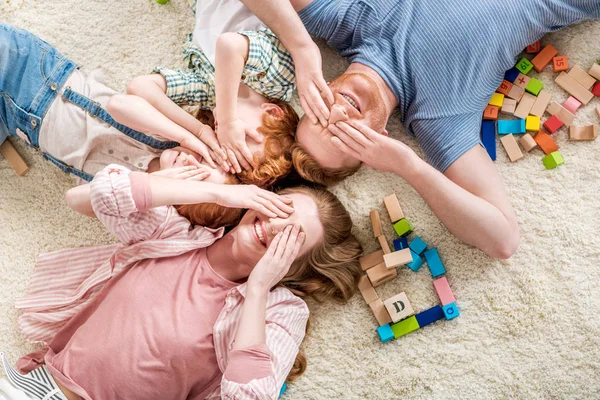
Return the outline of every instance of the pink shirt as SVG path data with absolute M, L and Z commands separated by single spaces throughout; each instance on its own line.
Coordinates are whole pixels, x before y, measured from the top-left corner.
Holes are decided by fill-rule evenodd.
M 65 250 L 40 256 L 31 284 L 29 296 L 16 304 L 26 312 L 19 318 L 19 326 L 29 340 L 50 342 L 48 346 L 19 360 L 20 371 L 26 372 L 45 362 L 61 383 L 84 398 L 275 398 L 292 365 L 305 332 L 308 310 L 305 303 L 286 289 L 278 287 L 269 294 L 266 312 L 266 344 L 232 352 L 246 289 L 246 284 L 236 286 L 217 275 L 207 262 L 204 249 L 222 236 L 222 229 L 215 231 L 200 227 L 194 228 L 171 207 L 148 208 L 152 202 L 146 174 L 131 173 L 123 167 L 111 165 L 96 175 L 91 187 L 92 203 L 97 216 L 123 244 L 87 249 Z

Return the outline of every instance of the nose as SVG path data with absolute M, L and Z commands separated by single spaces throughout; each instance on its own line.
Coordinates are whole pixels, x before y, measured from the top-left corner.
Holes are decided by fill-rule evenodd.
M 347 114 L 345 108 L 340 105 L 334 104 L 331 109 L 330 113 L 329 124 L 335 124 L 338 122 L 342 121 L 346 121 L 349 119 Z
M 268 221 L 268 225 L 267 230 L 269 234 L 273 237 L 277 235 L 278 233 L 283 231 L 287 226 L 293 223 L 290 217 L 285 219 L 281 218 L 269 218 Z

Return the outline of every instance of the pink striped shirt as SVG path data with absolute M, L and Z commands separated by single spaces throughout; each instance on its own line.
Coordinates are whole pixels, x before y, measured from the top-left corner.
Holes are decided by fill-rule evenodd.
M 131 172 L 122 166 L 110 165 L 96 175 L 91 186 L 92 205 L 98 218 L 122 243 L 92 248 L 64 250 L 41 255 L 32 278 L 28 296 L 18 301 L 16 307 L 25 311 L 18 321 L 21 331 L 28 340 L 46 343 L 99 292 L 107 281 L 141 260 L 176 256 L 197 249 L 209 246 L 222 236 L 223 229 L 213 230 L 201 227 L 192 228 L 188 220 L 178 215 L 174 208 L 169 206 L 146 209 L 151 203 L 151 195 L 146 174 Z M 303 338 L 308 317 L 308 309 L 305 302 L 284 288 L 277 288 L 269 294 L 266 312 L 266 344 L 240 350 L 232 350 L 246 291 L 246 283 L 228 290 L 224 305 L 213 328 L 214 345 L 218 367 L 223 374 L 220 384 L 207 398 L 239 399 L 244 398 L 276 399 L 280 389 L 291 368 Z M 42 362 L 48 347 L 20 359 L 18 366 L 22 372 L 30 371 Z

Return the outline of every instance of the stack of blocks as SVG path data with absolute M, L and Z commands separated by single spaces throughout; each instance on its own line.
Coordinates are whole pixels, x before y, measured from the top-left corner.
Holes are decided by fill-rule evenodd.
M 586 141 L 595 140 L 598 136 L 598 125 L 580 127 L 572 126 L 576 111 L 582 105 L 588 104 L 594 96 L 600 96 L 600 63 L 594 64 L 588 72 L 575 65 L 569 69 L 567 56 L 558 56 L 558 50 L 549 44 L 542 49 L 540 41 L 526 47 L 526 54 L 536 54 L 531 61 L 524 57 L 512 68 L 505 73 L 504 79 L 490 100 L 483 114 L 481 133 L 482 142 L 492 160 L 496 160 L 496 133 L 501 136 L 500 140 L 507 153 L 510 160 L 514 162 L 525 157 L 519 145 L 528 153 L 538 146 L 546 155 L 543 159 L 543 165 L 549 170 L 565 162 L 558 150 L 558 146 L 551 135 L 558 131 L 564 126 L 569 128 L 569 141 Z M 562 105 L 551 101 L 551 94 L 544 90 L 542 82 L 528 75 L 533 68 L 539 73 L 551 62 L 555 72 L 559 73 L 555 80 L 558 85 L 571 95 Z M 517 120 L 498 119 L 499 112 L 515 116 Z M 545 112 L 551 116 L 542 123 L 541 119 Z M 600 118 L 600 105 L 595 110 Z M 517 142 L 514 135 L 523 135 Z
M 381 223 L 381 216 L 377 210 L 371 210 L 370 215 L 374 236 L 379 242 L 382 249 L 362 257 L 360 261 L 361 267 L 367 273 L 360 278 L 358 287 L 363 297 L 371 309 L 379 325 L 377 329 L 380 339 L 384 343 L 412 332 L 441 319 L 452 319 L 460 315 L 452 292 L 445 276 L 445 269 L 436 248 L 427 249 L 427 245 L 418 235 L 409 242 L 408 235 L 413 232 L 413 227 L 405 217 L 396 195 L 392 194 L 384 198 L 384 203 L 394 228 L 399 237 L 393 241 L 394 251 L 392 252 L 384 235 Z M 396 267 L 404 265 L 416 272 L 421 268 L 425 261 L 434 280 L 433 285 L 441 304 L 416 314 L 404 291 L 384 301 L 379 298 L 375 290 L 376 287 L 396 277 L 397 273 Z

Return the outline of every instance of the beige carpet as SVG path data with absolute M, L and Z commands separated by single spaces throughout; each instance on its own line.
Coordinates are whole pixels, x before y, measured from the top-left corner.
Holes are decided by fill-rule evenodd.
M 522 242 L 517 253 L 508 261 L 495 261 L 461 243 L 444 228 L 416 193 L 397 177 L 366 169 L 332 189 L 341 197 L 353 215 L 357 234 L 368 251 L 376 249 L 368 223 L 368 210 L 375 207 L 384 212 L 381 200 L 388 193 L 397 192 L 406 214 L 424 240 L 439 249 L 462 314 L 457 320 L 438 323 L 385 345 L 380 343 L 375 333 L 376 323 L 362 297 L 356 296 L 349 305 L 311 304 L 313 326 L 303 346 L 310 362 L 306 374 L 289 388 L 287 399 L 508 399 L 600 398 L 600 251 L 597 243 L 600 224 L 600 140 L 592 143 L 568 143 L 564 130 L 556 136 L 566 163 L 554 171 L 546 171 L 541 162 L 542 154 L 538 149 L 513 165 L 499 147 L 497 165 L 507 185 L 521 225 Z M 47 0 L 41 1 L 1 0 L 0 20 L 31 30 L 54 45 L 89 71 L 100 66 L 105 69 L 108 84 L 121 91 L 132 77 L 150 71 L 154 65 L 180 66 L 180 45 L 194 24 L 185 0 L 175 0 L 163 7 L 150 0 Z M 12 361 L 34 348 L 18 335 L 13 301 L 23 295 L 37 255 L 42 252 L 78 246 L 109 243 L 111 238 L 98 223 L 69 211 L 62 197 L 72 182 L 33 151 L 20 147 L 32 168 L 27 177 L 17 178 L 5 160 L 0 160 L 0 347 Z M 586 23 L 546 37 L 544 41 L 553 43 L 573 63 L 587 69 L 600 55 L 600 23 Z M 405 290 L 417 311 L 436 303 L 427 268 L 417 273 L 401 269 L 399 278 L 377 289 L 382 299 Z M 344 69 L 344 61 L 325 48 L 326 78 L 332 77 Z M 592 109 L 600 102 L 596 99 L 577 113 L 576 124 L 599 123 Z M 558 100 L 563 101 L 567 95 L 553 84 L 553 73 L 548 69 L 540 77 Z M 390 124 L 390 132 L 415 147 L 395 121 Z M 392 227 L 385 223 L 386 234 L 392 238 Z

